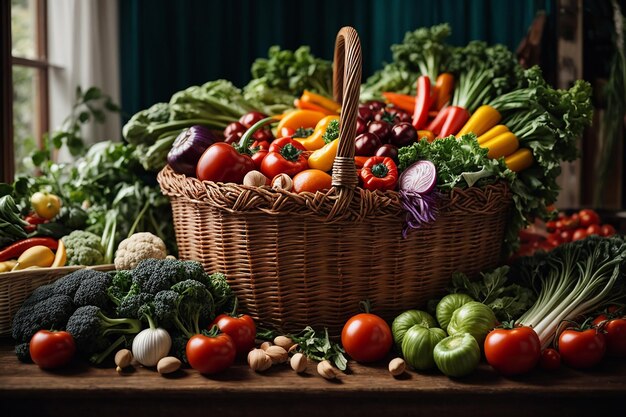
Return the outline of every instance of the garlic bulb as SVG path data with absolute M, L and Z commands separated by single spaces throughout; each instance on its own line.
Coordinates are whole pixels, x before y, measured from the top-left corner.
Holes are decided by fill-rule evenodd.
M 136 335 L 133 341 L 132 348 L 132 353 L 135 359 L 141 364 L 145 366 L 155 366 L 160 360 L 168 355 L 172 344 L 171 338 L 169 334 L 165 329 L 159 328 L 147 328 Z

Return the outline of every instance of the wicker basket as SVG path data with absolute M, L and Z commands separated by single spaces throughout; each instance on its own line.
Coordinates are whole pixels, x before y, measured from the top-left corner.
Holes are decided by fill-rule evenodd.
M 207 271 L 223 271 L 238 296 L 242 308 L 261 324 L 285 331 L 296 331 L 307 325 L 327 328 L 336 335 L 348 318 L 359 311 L 359 302 L 369 298 L 376 313 L 389 320 L 405 309 L 414 308 L 443 291 L 454 271 L 463 271 L 471 276 L 498 264 L 511 197 L 506 184 L 497 184 L 484 188 L 456 189 L 439 199 L 437 222 L 409 232 L 407 239 L 402 237 L 404 214 L 397 191 L 373 192 L 358 188 L 353 156 L 361 70 L 361 52 L 358 36 L 353 28 L 345 27 L 338 33 L 335 52 L 335 99 L 342 103 L 340 144 L 333 168 L 333 187 L 327 192 L 297 194 L 267 187 L 253 187 L 229 183 L 204 182 L 176 174 L 167 166 L 159 173 L 158 180 L 163 192 L 171 201 L 180 258 L 199 260 Z
M 50 268 L 45 268 L 11 272 L 4 273 L 0 274 L 0 336 L 11 334 L 13 316 L 25 301 L 35 289 L 43 285 L 51 283 L 64 276 L 79 269 L 84 268 L 83 266 L 66 266 L 68 267 Z M 89 267 L 95 269 L 104 271 L 113 270 L 114 264 Z

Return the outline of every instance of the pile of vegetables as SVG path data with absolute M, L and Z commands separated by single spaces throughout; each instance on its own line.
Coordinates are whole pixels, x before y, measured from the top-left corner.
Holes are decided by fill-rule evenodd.
M 28 361 L 33 348 L 33 338 L 39 330 L 65 331 L 71 335 L 77 353 L 95 363 L 100 363 L 121 347 L 132 345 L 134 355 L 145 366 L 154 366 L 161 358 L 171 354 L 186 363 L 189 355 L 188 341 L 206 331 L 213 320 L 219 315 L 234 310 L 235 296 L 221 273 L 207 274 L 198 262 L 169 259 L 144 259 L 133 269 L 108 273 L 89 269 L 81 269 L 63 277 L 52 284 L 41 286 L 28 298 L 14 316 L 13 327 L 13 337 L 17 343 L 16 352 L 20 360 Z
M 393 338 L 406 363 L 415 370 L 422 371 L 437 367 L 446 375 L 458 377 L 471 373 L 479 363 L 482 351 L 488 363 L 501 374 L 512 375 L 527 373 L 539 365 L 548 371 L 558 368 L 562 359 L 567 366 L 575 368 L 589 368 L 600 362 L 606 354 L 626 358 L 626 318 L 618 306 L 626 302 L 626 239 L 617 236 L 606 238 L 592 236 L 585 239 L 564 244 L 548 252 L 539 252 L 532 256 L 518 258 L 510 266 L 503 266 L 483 275 L 480 281 L 471 281 L 461 274 L 453 275 L 448 295 L 429 303 L 428 311 L 410 310 L 398 315 L 392 325 Z

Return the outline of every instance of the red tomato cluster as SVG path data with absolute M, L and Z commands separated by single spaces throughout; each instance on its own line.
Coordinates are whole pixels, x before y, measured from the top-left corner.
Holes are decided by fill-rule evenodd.
M 534 225 L 527 229 L 522 230 L 519 235 L 521 243 L 520 250 L 514 255 L 519 256 L 530 256 L 537 250 L 549 251 L 554 248 L 564 243 L 580 240 L 592 235 L 596 235 L 606 237 L 614 235 L 616 232 L 615 228 L 610 224 L 602 224 L 600 217 L 597 212 L 591 209 L 583 209 L 570 215 L 560 212 L 557 219 L 545 223 L 545 229 L 540 226 Z

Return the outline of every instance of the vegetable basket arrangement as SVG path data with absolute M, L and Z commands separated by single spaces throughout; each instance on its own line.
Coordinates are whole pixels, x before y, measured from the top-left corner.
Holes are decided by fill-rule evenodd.
M 361 72 L 361 51 L 358 36 L 354 29 L 346 27 L 339 32 L 336 43 L 334 74 L 334 95 L 341 108 L 337 155 L 332 166 L 332 187 L 326 191 L 296 193 L 283 189 L 226 182 L 205 181 L 175 173 L 169 165 L 159 173 L 158 180 L 163 192 L 171 201 L 180 258 L 199 260 L 207 271 L 223 271 L 238 297 L 241 307 L 261 324 L 290 332 L 308 325 L 315 327 L 327 326 L 334 335 L 342 328 L 346 319 L 358 311 L 360 300 L 369 299 L 383 318 L 390 320 L 400 312 L 440 294 L 448 283 L 452 273 L 460 271 L 471 276 L 498 265 L 512 198 L 506 181 L 496 181 L 483 187 L 457 188 L 435 195 L 437 220 L 429 222 L 428 197 L 413 196 L 418 203 L 413 215 L 421 227 L 406 231 L 406 213 L 400 193 L 394 190 L 374 191 L 358 187 L 354 155 Z

